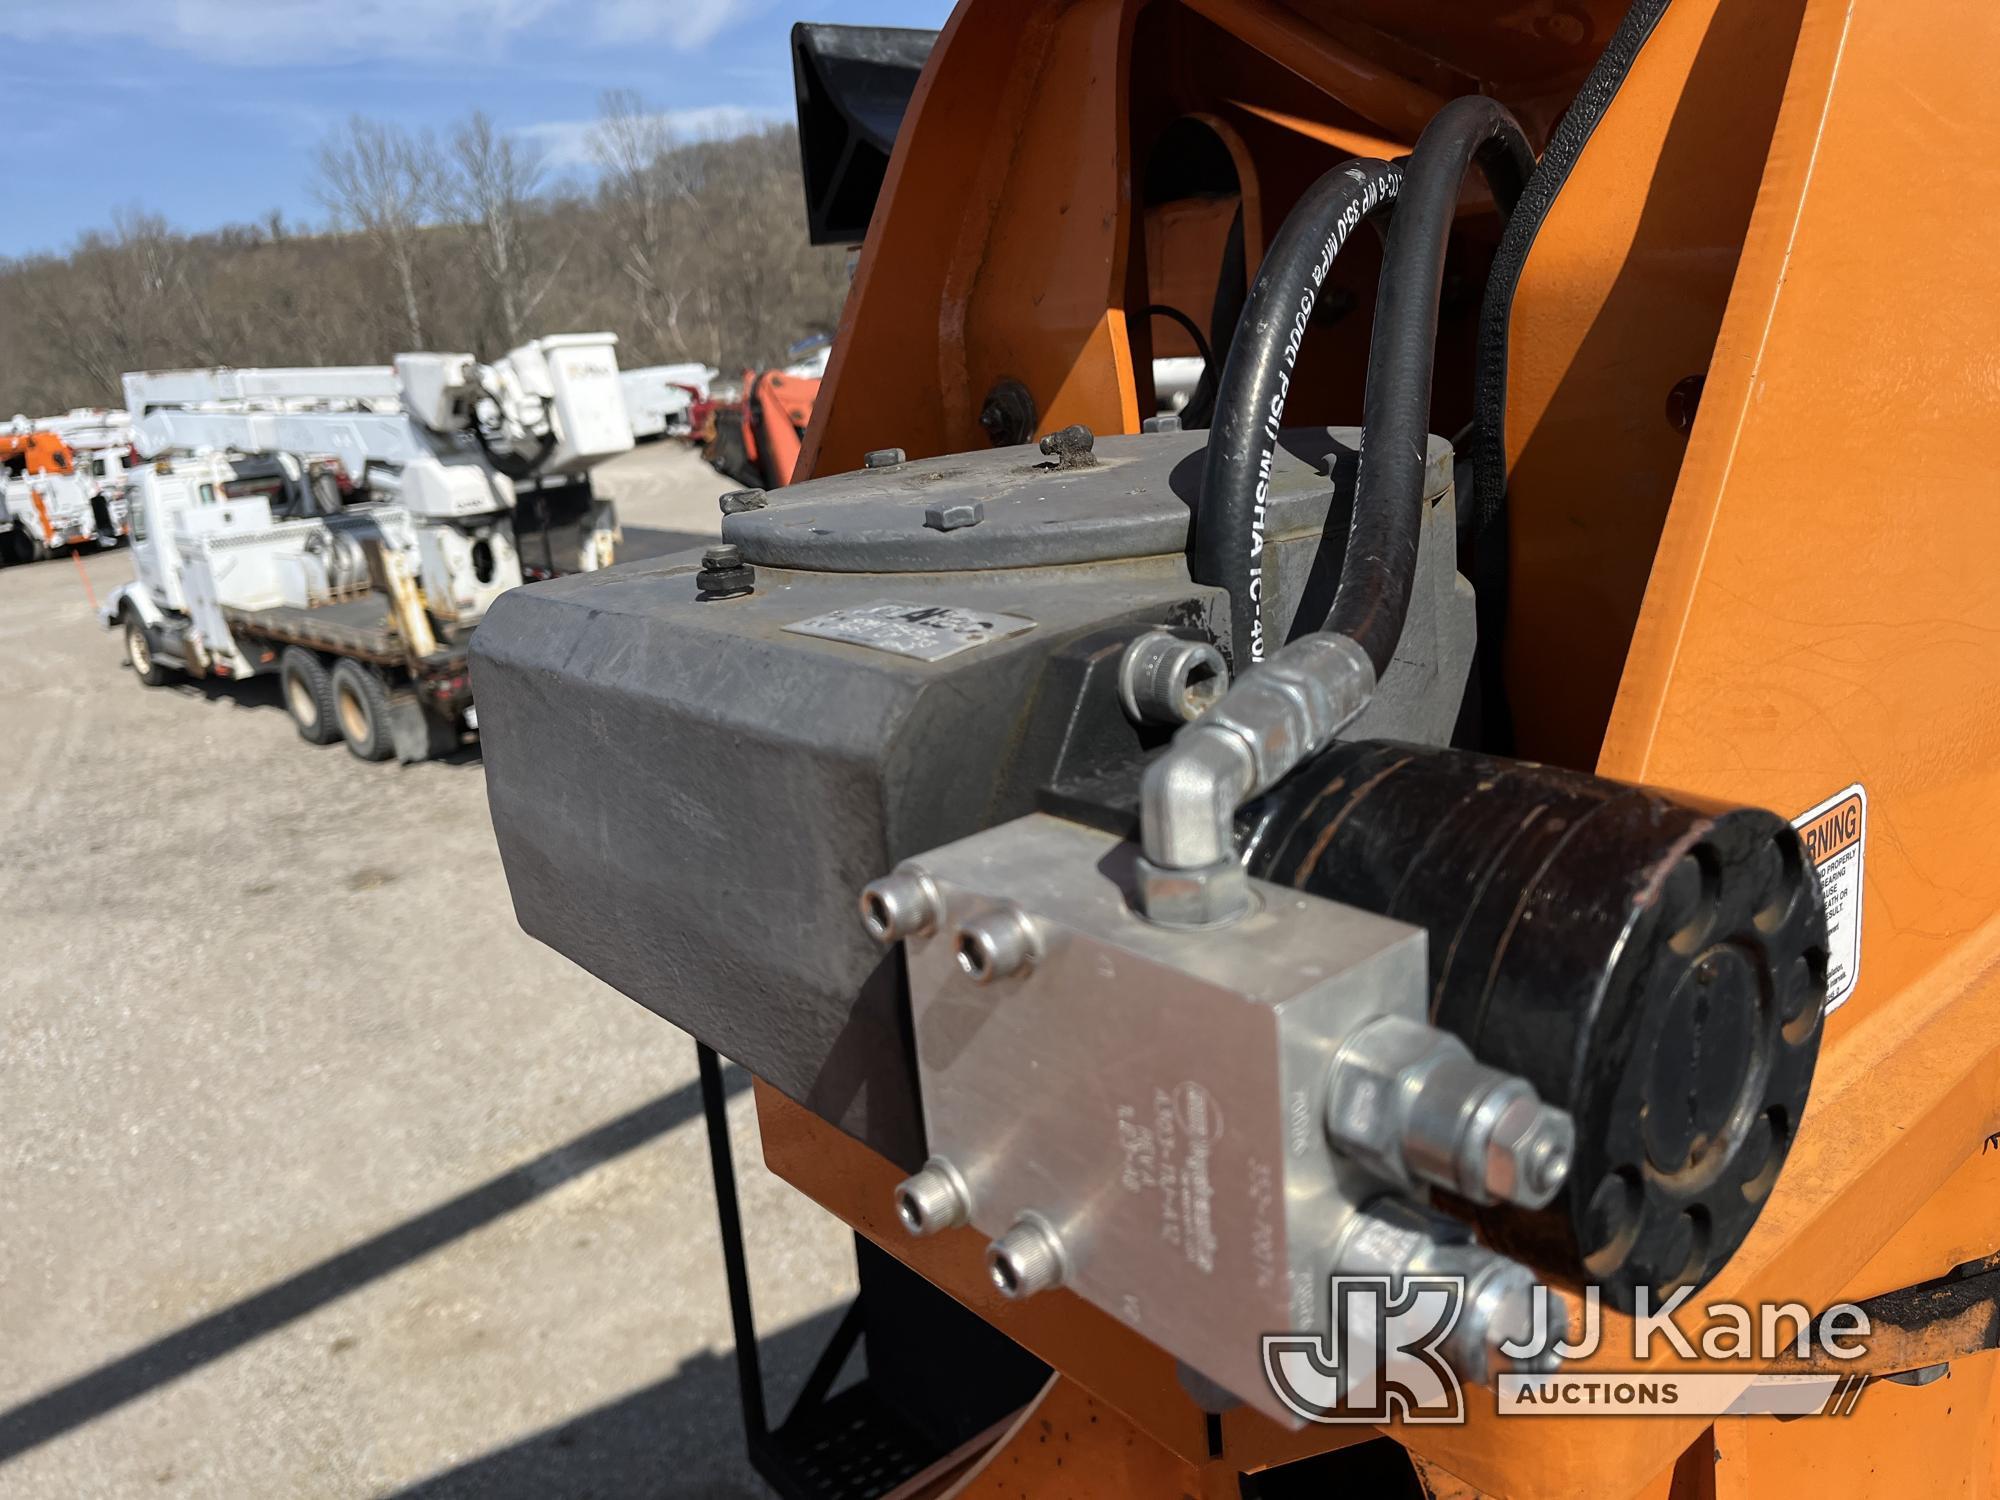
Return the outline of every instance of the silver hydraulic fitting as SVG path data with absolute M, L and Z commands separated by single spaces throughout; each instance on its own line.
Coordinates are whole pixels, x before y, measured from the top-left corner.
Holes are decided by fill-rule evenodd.
M 1150 921 L 1172 927 L 1210 927 L 1235 922 L 1251 909 L 1250 889 L 1236 858 L 1233 819 L 1242 803 L 1272 786 L 1327 743 L 1370 702 L 1376 675 L 1364 648 L 1344 635 L 1320 632 L 1293 641 L 1235 683 L 1212 708 L 1178 734 L 1170 748 L 1147 772 L 1141 787 L 1142 855 L 1138 869 L 1141 913 Z
M 1519 1346 L 1535 1336 L 1537 1280 L 1525 1266 L 1472 1241 L 1470 1230 L 1457 1220 L 1400 1197 L 1384 1195 L 1353 1214 L 1336 1244 L 1333 1262 L 1339 1275 L 1388 1275 L 1393 1283 L 1410 1276 L 1450 1277 L 1463 1282 L 1463 1300 L 1456 1319 L 1438 1349 L 1456 1372 L 1474 1383 L 1487 1384 L 1499 1373 L 1549 1373 L 1560 1363 L 1553 1344 L 1527 1361 L 1511 1358 L 1500 1346 L 1509 1342 Z M 1557 1294 L 1548 1291 L 1548 1328 L 1561 1329 L 1567 1318 L 1566 1302 Z
M 928 876 L 915 866 L 906 864 L 867 885 L 861 893 L 860 910 L 864 927 L 877 941 L 886 945 L 930 933 L 941 911 L 938 892 Z
M 972 982 L 983 985 L 1019 973 L 1031 966 L 1039 954 L 1039 936 L 1032 920 L 1017 907 L 1000 907 L 959 926 L 954 941 L 954 951 L 960 971 Z
M 1160 629 L 1136 637 L 1126 648 L 1120 660 L 1118 679 L 1119 699 L 1128 717 L 1138 723 L 1177 724 L 1190 723 L 1220 700 L 1228 685 L 1228 670 L 1220 651 L 1208 642 L 1185 639 Z
M 1509 1203 L 1532 1209 L 1551 1202 L 1567 1175 L 1574 1148 L 1574 1125 L 1568 1113 L 1541 1100 L 1527 1080 L 1477 1061 L 1458 1037 L 1406 1016 L 1381 1016 L 1358 1029 L 1343 1041 L 1329 1070 L 1325 1106 L 1326 1133 L 1336 1149 L 1386 1181 L 1410 1191 L 1422 1183 L 1446 1189 L 1477 1204 Z
M 932 1156 L 921 1171 L 900 1183 L 895 1191 L 895 1201 L 898 1217 L 912 1236 L 923 1237 L 968 1223 L 971 1210 L 970 1196 L 962 1177 L 948 1159 Z
M 1037 1214 L 1023 1214 L 1007 1232 L 989 1246 L 985 1261 L 995 1288 L 1011 1300 L 1020 1300 L 1061 1284 L 1067 1274 L 1062 1242 L 1052 1227 Z

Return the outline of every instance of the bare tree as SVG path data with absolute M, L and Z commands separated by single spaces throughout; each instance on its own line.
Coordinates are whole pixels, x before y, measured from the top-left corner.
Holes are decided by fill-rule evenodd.
M 438 198 L 439 163 L 430 140 L 413 138 L 399 128 L 353 116 L 345 128 L 322 144 L 318 155 L 316 193 L 338 224 L 358 229 L 380 250 L 397 280 L 410 348 L 422 349 L 426 338 L 419 298 L 418 256 L 420 235 Z
M 669 205 L 678 194 L 677 185 L 662 166 L 674 141 L 660 116 L 647 110 L 637 94 L 629 90 L 612 90 L 600 97 L 600 117 L 590 136 L 591 151 L 600 168 L 602 197 L 622 243 L 622 272 L 634 289 L 633 308 L 653 347 L 680 344 L 680 294 L 666 257 Z
M 450 165 L 442 183 L 447 214 L 468 229 L 473 258 L 505 348 L 522 342 L 524 323 L 543 299 L 568 256 L 566 248 L 547 272 L 536 275 L 526 226 L 543 170 L 539 153 L 496 128 L 485 112 L 477 110 L 454 133 Z
M 122 371 L 220 363 L 248 366 L 373 363 L 422 344 L 495 356 L 520 336 L 545 329 L 606 328 L 618 334 L 623 364 L 692 357 L 739 370 L 781 362 L 794 339 L 834 328 L 847 284 L 842 254 L 808 245 L 799 206 L 797 137 L 786 127 L 729 139 L 677 141 L 629 96 L 609 110 L 599 149 L 609 160 L 599 181 L 541 187 L 517 141 L 475 118 L 447 137 L 442 161 L 456 194 L 409 202 L 374 234 L 344 202 L 339 219 L 363 233 L 320 233 L 277 217 L 190 235 L 145 212 L 119 212 L 112 227 L 84 235 L 68 252 L 0 262 L 0 417 L 117 402 Z M 389 162 L 391 197 L 426 179 L 421 142 L 408 143 L 414 166 L 398 167 L 398 134 L 365 129 L 369 162 Z M 469 196 L 463 139 L 487 189 Z M 467 267 L 468 275 L 436 274 L 448 262 Z M 352 134 L 333 144 L 337 154 L 351 154 Z

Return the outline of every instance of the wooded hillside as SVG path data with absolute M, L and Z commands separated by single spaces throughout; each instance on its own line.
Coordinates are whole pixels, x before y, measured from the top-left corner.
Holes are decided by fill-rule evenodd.
M 622 367 L 691 358 L 731 371 L 777 362 L 797 339 L 834 329 L 848 281 L 844 253 L 807 244 L 795 129 L 785 126 L 724 140 L 678 141 L 630 94 L 607 95 L 590 143 L 595 172 L 554 184 L 532 147 L 476 113 L 442 141 L 358 118 L 321 148 L 313 190 L 329 214 L 325 227 L 297 229 L 277 215 L 215 232 L 184 233 L 144 210 L 122 211 L 107 230 L 86 235 L 68 253 L 0 262 L 0 417 L 120 403 L 119 375 L 126 370 L 186 366 L 376 364 L 405 349 L 467 350 L 489 358 L 538 333 L 608 329 L 617 333 Z

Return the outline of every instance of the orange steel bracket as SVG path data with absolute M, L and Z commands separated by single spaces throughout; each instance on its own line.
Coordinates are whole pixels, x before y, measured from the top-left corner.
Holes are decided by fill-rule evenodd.
M 979 418 L 989 391 L 1008 379 L 1034 395 L 1038 433 L 1079 421 L 1102 433 L 1137 431 L 1142 412 L 1127 317 L 1141 305 L 1129 292 L 1142 212 L 1133 200 L 1138 123 L 1211 114 L 1257 143 L 1244 167 L 1243 197 L 1264 221 L 1245 226 L 1251 264 L 1287 206 L 1317 175 L 1359 151 L 1400 153 L 1443 101 L 1483 90 L 1516 104 L 1539 138 L 1622 14 L 1624 0 L 1532 0 L 1525 6 L 1483 12 L 1458 0 L 1358 0 L 1307 9 L 1267 0 L 964 0 L 946 23 L 911 100 L 866 240 L 799 467 L 803 476 L 857 468 L 868 450 L 899 446 L 914 458 L 989 446 Z M 1359 380 L 1309 375 L 1299 420 L 1351 420 Z M 1365 356 L 1367 318 L 1358 315 L 1315 339 L 1315 358 L 1344 368 Z M 1363 305 L 1373 295 L 1373 245 L 1356 245 L 1337 272 Z
M 1122 308 L 1129 149 L 1118 108 L 1125 89 L 1118 67 L 1131 6 L 1116 0 L 1020 0 L 1006 5 L 962 5 L 946 24 L 909 106 L 834 346 L 826 388 L 804 446 L 802 474 L 854 469 L 870 449 L 897 446 L 916 456 L 988 446 L 978 420 L 986 391 L 1006 377 L 1027 385 L 1046 409 L 1045 427 L 1081 420 L 1099 431 L 1137 430 L 1138 411 Z

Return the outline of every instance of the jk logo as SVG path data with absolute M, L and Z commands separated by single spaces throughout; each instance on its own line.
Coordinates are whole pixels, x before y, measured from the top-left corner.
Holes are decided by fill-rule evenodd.
M 1331 1328 L 1326 1336 L 1293 1333 L 1265 1335 L 1262 1345 L 1264 1372 L 1273 1391 L 1288 1408 L 1304 1420 L 1322 1424 L 1457 1423 L 1464 1421 L 1464 1396 L 1456 1375 L 1438 1350 L 1458 1319 L 1465 1295 L 1462 1277 L 1334 1276 L 1331 1280 Z

